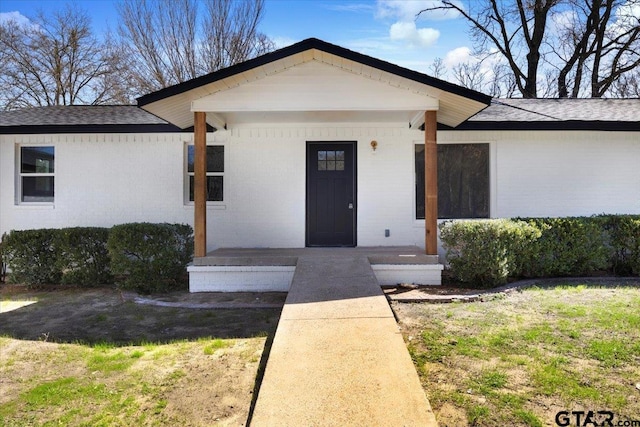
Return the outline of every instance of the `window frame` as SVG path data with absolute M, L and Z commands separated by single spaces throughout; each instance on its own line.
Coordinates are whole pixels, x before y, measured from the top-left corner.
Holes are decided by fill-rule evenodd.
M 476 219 L 480 220 L 493 218 L 497 208 L 497 196 L 496 173 L 497 149 L 495 141 L 489 140 L 473 140 L 469 141 L 438 141 L 437 145 L 488 145 L 488 160 L 487 175 L 488 182 L 487 186 L 488 208 L 488 213 L 486 217 L 468 218 L 470 217 L 442 218 L 438 217 L 438 222 L 446 221 L 467 220 Z M 413 159 L 414 172 L 413 175 L 413 198 L 414 200 L 412 212 L 412 216 L 416 226 L 424 225 L 426 219 L 417 217 L 417 205 L 418 201 L 416 196 L 417 190 L 417 175 L 415 159 L 415 147 L 418 145 L 425 145 L 423 141 L 415 140 L 411 147 Z M 440 185 L 440 177 L 438 177 L 438 185 Z
M 55 186 L 57 169 L 56 162 L 56 147 L 54 144 L 40 143 L 31 143 L 27 144 L 16 144 L 16 153 L 15 157 L 16 161 L 16 175 L 15 190 L 16 188 L 15 201 L 15 205 L 36 206 L 53 206 L 55 203 L 56 191 Z M 53 148 L 53 172 L 22 172 L 22 166 L 23 148 Z M 23 178 L 37 178 L 39 177 L 48 177 L 52 178 L 53 188 L 52 192 L 53 194 L 50 201 L 34 201 L 24 200 L 24 191 Z
M 207 142 L 207 147 L 222 147 L 223 151 L 223 172 L 207 172 L 206 177 L 215 176 L 222 177 L 222 200 L 212 201 L 207 200 L 206 204 L 209 206 L 223 206 L 226 198 L 225 183 L 226 166 L 228 163 L 227 155 L 228 151 L 225 143 L 219 143 Z M 195 147 L 194 142 L 186 142 L 184 146 L 184 204 L 187 206 L 194 206 L 194 200 L 190 200 L 191 189 L 190 186 L 191 177 L 195 177 L 195 172 L 189 172 L 189 147 Z

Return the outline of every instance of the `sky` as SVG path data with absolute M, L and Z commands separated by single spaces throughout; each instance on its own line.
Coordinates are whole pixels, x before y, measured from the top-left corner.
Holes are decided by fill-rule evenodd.
M 277 47 L 283 47 L 308 38 L 313 37 L 420 72 L 429 73 L 431 64 L 436 57 L 442 58 L 448 69 L 468 59 L 472 48 L 464 20 L 450 13 L 434 12 L 416 17 L 417 12 L 437 2 L 437 0 L 266 0 L 265 13 L 259 29 L 276 43 Z M 93 26 L 97 34 L 116 29 L 118 22 L 116 7 L 117 0 L 73 0 L 69 2 L 87 11 L 92 19 Z M 0 20 L 33 16 L 40 8 L 45 12 L 59 8 L 68 1 L 62 0 L 0 0 Z

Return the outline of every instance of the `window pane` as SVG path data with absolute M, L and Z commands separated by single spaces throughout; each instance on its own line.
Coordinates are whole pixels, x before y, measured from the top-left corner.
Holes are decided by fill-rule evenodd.
M 22 177 L 22 202 L 54 202 L 54 177 L 50 176 L 40 177 L 30 177 Z
M 318 159 L 319 161 L 323 161 L 326 160 L 327 152 L 325 151 L 318 151 Z
M 336 170 L 343 171 L 344 169 L 344 161 L 336 161 Z
M 223 201 L 223 176 L 207 176 L 207 201 Z M 194 202 L 194 176 L 189 176 L 190 183 L 189 188 L 189 200 Z
M 416 203 L 416 219 L 425 219 L 425 169 L 424 154 L 425 146 L 421 144 L 419 145 L 415 145 L 415 169 Z
M 327 151 L 327 160 L 331 160 L 329 161 L 335 160 L 335 151 Z
M 224 146 L 207 146 L 207 172 L 224 172 Z
M 465 218 L 489 218 L 489 144 L 444 144 L 438 146 L 438 218 L 446 219 Z M 416 145 L 416 218 L 424 218 L 424 145 Z
M 21 173 L 54 173 L 54 147 L 21 147 Z
M 224 172 L 224 146 L 207 146 L 207 172 Z M 195 150 L 195 146 L 189 144 L 188 148 L 187 159 L 187 168 L 188 172 L 194 172 Z
M 190 144 L 187 148 L 188 151 L 187 156 L 187 161 L 188 163 L 187 168 L 188 172 L 194 172 L 195 152 L 195 146 L 191 145 Z

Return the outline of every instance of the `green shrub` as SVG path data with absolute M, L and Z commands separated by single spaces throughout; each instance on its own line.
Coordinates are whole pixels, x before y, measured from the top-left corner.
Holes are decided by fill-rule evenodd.
M 527 222 L 541 231 L 541 237 L 527 246 L 519 258 L 521 274 L 527 277 L 550 277 L 587 275 L 608 268 L 609 252 L 605 244 L 605 235 L 602 226 L 602 221 L 595 217 L 569 217 L 565 218 L 537 218 L 519 219 Z
M 12 283 L 20 283 L 28 285 L 59 284 L 62 276 L 62 272 L 56 262 L 57 258 L 57 236 L 60 230 L 52 229 L 37 229 L 35 230 L 14 230 L 3 236 L 3 258 L 11 272 L 9 278 Z
M 603 216 L 598 217 L 601 222 L 603 229 L 607 232 L 610 255 L 610 267 L 613 273 L 617 275 L 640 275 L 640 216 L 622 215 Z
M 518 275 L 518 257 L 527 246 L 540 237 L 540 230 L 526 222 L 504 219 L 497 220 L 449 221 L 440 225 L 440 237 L 447 251 L 447 258 L 453 274 L 460 281 L 483 287 L 490 287 L 503 284 L 507 282 L 508 277 Z
M 173 224 L 132 223 L 114 226 L 111 230 L 107 244 L 111 260 L 111 270 L 121 287 L 145 293 L 184 289 L 186 284 L 186 275 L 185 266 L 191 261 L 193 250 L 193 240 L 192 229 L 189 225 Z
M 93 227 L 78 227 L 76 228 L 65 228 L 57 231 L 57 265 L 62 273 L 61 283 L 66 284 L 76 284 L 82 286 L 93 286 L 109 284 L 113 282 L 113 278 L 110 272 L 110 261 L 107 248 L 107 242 L 110 229 Z

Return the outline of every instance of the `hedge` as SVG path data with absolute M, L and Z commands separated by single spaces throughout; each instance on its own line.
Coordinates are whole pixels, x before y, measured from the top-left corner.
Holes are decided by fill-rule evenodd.
M 55 229 L 15 230 L 3 236 L 0 245 L 0 256 L 11 272 L 9 279 L 14 283 L 20 283 L 32 286 L 66 284 L 72 284 L 85 287 L 112 284 L 116 275 L 120 286 L 142 292 L 164 291 L 183 288 L 186 281 L 186 264 L 191 260 L 193 249 L 192 229 L 189 225 L 135 223 L 115 226 L 110 229 L 106 228 L 86 227 Z
M 610 257 L 610 265 L 613 273 L 619 275 L 640 275 L 640 216 L 609 216 L 600 218 L 603 222 L 603 229 L 607 232 Z
M 107 248 L 107 241 L 110 229 L 94 227 L 78 227 L 57 230 L 57 249 L 56 264 L 62 273 L 61 284 L 81 284 L 85 286 L 91 286 L 104 285 L 113 283 L 113 278 L 110 271 L 110 260 Z
M 522 219 L 541 231 L 541 237 L 527 247 L 520 255 L 520 270 L 517 275 L 527 277 L 554 277 L 591 275 L 594 271 L 607 270 L 609 259 L 609 251 L 605 244 L 604 233 L 602 220 L 596 217 L 574 217 L 570 218 L 534 218 Z
M 486 287 L 503 284 L 510 278 L 524 278 L 593 275 L 604 271 L 620 275 L 640 275 L 640 216 L 622 215 L 601 215 L 590 217 L 546 218 L 519 218 L 511 220 L 448 221 L 440 225 L 441 239 L 446 250 L 451 273 L 460 281 Z
M 180 224 L 167 224 L 133 223 L 114 226 L 111 230 L 107 244 L 111 260 L 111 271 L 117 277 L 117 282 L 122 288 L 135 290 L 142 293 L 161 292 L 186 288 L 187 280 L 185 269 L 186 265 L 191 261 L 193 250 L 193 235 L 191 226 Z
M 482 220 L 447 222 L 440 225 L 440 237 L 447 251 L 447 257 L 452 271 L 457 279 L 463 282 L 468 282 L 482 287 L 499 285 L 507 282 L 508 277 L 512 275 L 518 264 L 518 254 L 522 253 L 526 246 L 540 237 L 540 230 L 525 222 L 503 219 L 497 220 Z
M 60 282 L 62 273 L 56 262 L 57 258 L 57 229 L 38 229 L 34 230 L 11 231 L 3 236 L 2 253 L 3 262 L 7 264 L 11 271 L 9 278 L 12 283 L 23 283 L 29 285 L 56 284 Z

